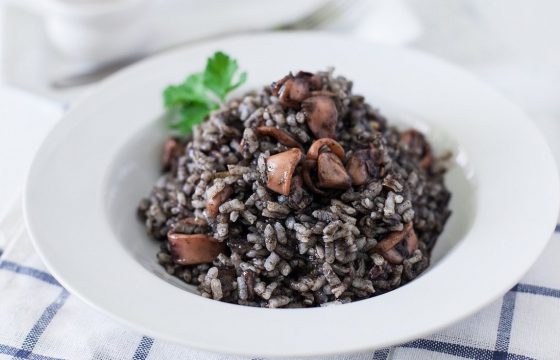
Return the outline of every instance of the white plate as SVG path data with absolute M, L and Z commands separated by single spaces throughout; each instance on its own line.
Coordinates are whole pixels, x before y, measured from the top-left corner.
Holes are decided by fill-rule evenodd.
M 34 243 L 50 270 L 65 287 L 88 303 L 145 334 L 193 347 L 217 352 L 269 356 L 301 356 L 355 352 L 403 342 L 433 332 L 475 312 L 511 288 L 530 267 L 544 247 L 554 227 L 558 211 L 559 187 L 555 165 L 546 143 L 527 117 L 514 105 L 464 71 L 429 56 L 412 51 L 370 44 L 349 38 L 323 34 L 297 33 L 293 34 L 265 34 L 231 38 L 170 52 L 135 65 L 102 83 L 95 92 L 69 112 L 44 143 L 32 165 L 25 192 L 25 215 Z M 148 239 L 134 212 L 139 199 L 147 193 L 158 175 L 159 147 L 163 138 L 161 91 L 166 86 L 203 67 L 206 58 L 219 48 L 233 55 L 250 75 L 250 81 L 240 91 L 270 83 L 292 69 L 319 70 L 331 65 L 355 82 L 355 90 L 393 119 L 425 129 L 438 149 L 453 148 L 456 163 L 445 180 L 453 193 L 452 206 L 453 214 L 435 249 L 433 265 L 422 277 L 405 286 L 382 296 L 341 306 L 291 310 L 254 308 L 222 303 L 193 295 L 191 288 L 169 278 L 155 261 L 156 244 Z

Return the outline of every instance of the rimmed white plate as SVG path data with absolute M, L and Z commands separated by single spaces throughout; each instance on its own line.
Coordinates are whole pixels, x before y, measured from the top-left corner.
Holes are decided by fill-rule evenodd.
M 217 352 L 267 356 L 301 356 L 356 352 L 399 343 L 435 331 L 473 313 L 511 288 L 538 257 L 553 230 L 558 212 L 559 187 L 554 161 L 542 137 L 520 109 L 464 71 L 432 57 L 411 51 L 366 43 L 346 37 L 307 33 L 265 34 L 230 38 L 170 52 L 135 65 L 102 83 L 93 94 L 74 107 L 48 137 L 35 158 L 25 188 L 25 215 L 35 245 L 50 270 L 65 287 L 94 307 L 144 333 L 184 345 Z M 291 70 L 316 70 L 331 66 L 355 82 L 355 90 L 397 122 L 422 128 L 440 150 L 453 149 L 456 162 L 445 180 L 453 193 L 452 216 L 435 249 L 433 265 L 422 277 L 403 287 L 382 296 L 345 305 L 308 309 L 261 309 L 222 303 L 196 296 L 193 289 L 168 276 L 154 260 L 158 245 L 148 239 L 134 212 L 139 199 L 148 192 L 159 171 L 159 147 L 165 134 L 161 119 L 161 90 L 203 67 L 206 57 L 219 49 L 230 53 L 248 71 L 250 80 L 240 91 L 268 84 Z

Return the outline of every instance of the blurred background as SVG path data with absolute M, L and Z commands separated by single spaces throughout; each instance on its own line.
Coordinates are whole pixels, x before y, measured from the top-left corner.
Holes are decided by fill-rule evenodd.
M 373 41 L 414 48 L 442 57 L 471 71 L 502 92 L 529 113 L 547 137 L 555 153 L 560 155 L 560 143 L 555 139 L 560 132 L 560 43 L 560 2 L 556 0 L 287 0 L 278 1 L 246 0 L 227 1 L 223 0 L 4 0 L 0 4 L 0 158 L 0 217 L 16 198 L 21 189 L 26 169 L 35 150 L 46 133 L 72 103 L 92 89 L 97 82 L 121 68 L 150 55 L 178 46 L 184 46 L 210 38 L 259 31 L 319 30 L 343 33 Z

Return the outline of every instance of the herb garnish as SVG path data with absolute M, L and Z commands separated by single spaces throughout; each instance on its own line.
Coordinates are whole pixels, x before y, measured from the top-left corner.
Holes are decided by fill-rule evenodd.
M 234 90 L 245 82 L 247 78 L 247 73 L 243 72 L 237 75 L 238 69 L 238 64 L 236 60 L 231 58 L 225 53 L 218 51 L 212 57 L 208 59 L 205 70 L 202 72 L 189 75 L 182 84 L 168 86 L 164 91 L 163 96 L 165 106 L 171 114 L 169 126 L 183 134 L 190 133 L 193 126 L 200 123 L 214 110 L 219 108 L 225 101 L 227 94 Z

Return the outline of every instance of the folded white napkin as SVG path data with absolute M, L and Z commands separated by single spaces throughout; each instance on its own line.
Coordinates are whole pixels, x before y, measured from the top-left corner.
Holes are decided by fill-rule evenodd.
M 8 246 L 0 257 L 0 358 L 49 360 L 60 359 L 238 359 L 230 355 L 206 353 L 171 344 L 139 334 L 97 312 L 66 291 L 46 269 L 32 247 L 22 219 L 21 206 L 16 206 L 0 224 L 0 236 L 10 240 Z M 558 226 L 547 248 L 533 268 L 524 279 L 503 297 L 467 319 L 433 335 L 391 348 L 380 349 L 372 353 L 332 357 L 335 359 L 447 359 L 452 358 L 489 359 L 560 359 L 560 343 L 557 338 L 560 333 L 560 267 L 556 264 L 560 250 L 560 226 Z

